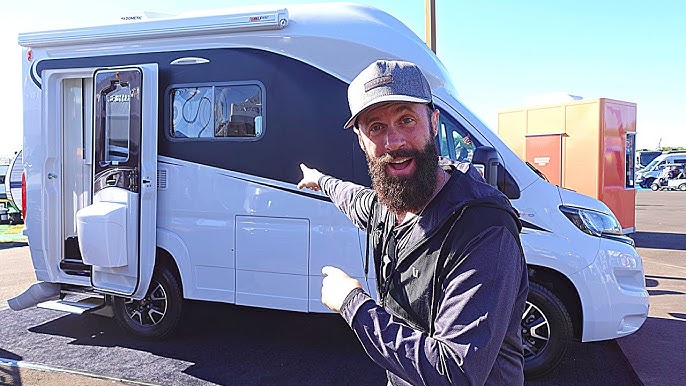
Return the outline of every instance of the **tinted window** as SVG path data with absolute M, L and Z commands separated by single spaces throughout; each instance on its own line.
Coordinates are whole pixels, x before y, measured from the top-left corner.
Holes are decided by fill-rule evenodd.
M 472 162 L 472 158 L 477 147 L 482 146 L 479 142 L 475 140 L 465 128 L 441 109 L 437 139 L 439 147 L 439 154 L 450 159 L 467 162 Z M 501 163 L 498 167 L 498 189 L 511 199 L 519 198 L 521 193 L 517 183 L 504 166 Z
M 171 114 L 170 137 L 175 138 L 255 138 L 261 136 L 263 129 L 263 90 L 258 84 L 230 84 L 224 85 L 181 87 L 171 89 L 170 95 L 172 108 Z
M 475 148 L 480 145 L 474 142 L 465 128 L 460 125 L 443 111 L 441 110 L 439 125 L 439 138 L 438 138 L 440 150 L 439 152 L 441 156 L 460 161 L 471 162 Z

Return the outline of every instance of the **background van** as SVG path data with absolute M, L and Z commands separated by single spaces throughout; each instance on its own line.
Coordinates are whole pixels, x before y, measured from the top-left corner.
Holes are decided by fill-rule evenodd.
M 645 188 L 650 187 L 659 176 L 661 171 L 664 169 L 667 164 L 686 164 L 686 152 L 672 152 L 670 153 L 663 154 L 655 158 L 643 169 L 637 172 L 636 177 L 636 183 Z

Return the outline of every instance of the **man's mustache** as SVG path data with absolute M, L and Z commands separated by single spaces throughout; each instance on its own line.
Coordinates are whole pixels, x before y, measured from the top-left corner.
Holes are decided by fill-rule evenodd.
M 400 149 L 393 151 L 389 151 L 377 159 L 377 163 L 378 162 L 382 164 L 387 164 L 398 158 L 415 158 L 421 154 L 420 150 L 412 149 Z

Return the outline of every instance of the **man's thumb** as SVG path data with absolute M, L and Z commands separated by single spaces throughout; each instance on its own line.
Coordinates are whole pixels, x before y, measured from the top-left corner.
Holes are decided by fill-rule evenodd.
M 324 266 L 321 271 L 323 275 L 327 276 L 346 275 L 343 271 L 338 268 L 331 266 Z

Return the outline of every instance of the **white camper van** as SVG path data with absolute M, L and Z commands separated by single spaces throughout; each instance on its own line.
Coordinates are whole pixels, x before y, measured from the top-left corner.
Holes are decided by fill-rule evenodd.
M 95 306 L 111 305 L 117 321 L 128 331 L 146 338 L 169 335 L 181 315 L 184 298 L 306 312 L 326 312 L 320 301 L 321 266 L 337 265 L 368 285 L 367 291 L 375 293 L 373 277 L 365 282 L 363 268 L 365 237 L 321 193 L 297 190 L 300 161 L 346 180 L 369 184 L 366 161 L 353 132 L 341 129 L 349 114 L 346 97 L 347 85 L 361 69 L 378 58 L 410 60 L 420 65 L 431 84 L 436 105 L 441 111 L 439 147 L 442 155 L 453 158 L 466 154 L 484 167 L 486 178 L 511 198 L 525 225 L 521 235 L 532 286 L 522 326 L 527 375 L 541 374 L 560 362 L 568 340 L 593 341 L 617 338 L 637 331 L 648 315 L 648 301 L 641 258 L 608 207 L 597 200 L 549 184 L 519 158 L 457 99 L 457 92 L 444 66 L 422 41 L 402 23 L 380 10 L 358 5 L 307 5 L 277 9 L 251 8 L 208 14 L 197 14 L 94 27 L 22 34 L 24 89 L 24 164 L 26 176 L 26 232 L 38 283 L 8 303 L 15 310 L 37 305 L 80 313 L 93 309 L 93 302 L 72 302 L 73 294 L 101 299 Z M 455 152 L 467 134 L 476 147 L 472 152 Z

